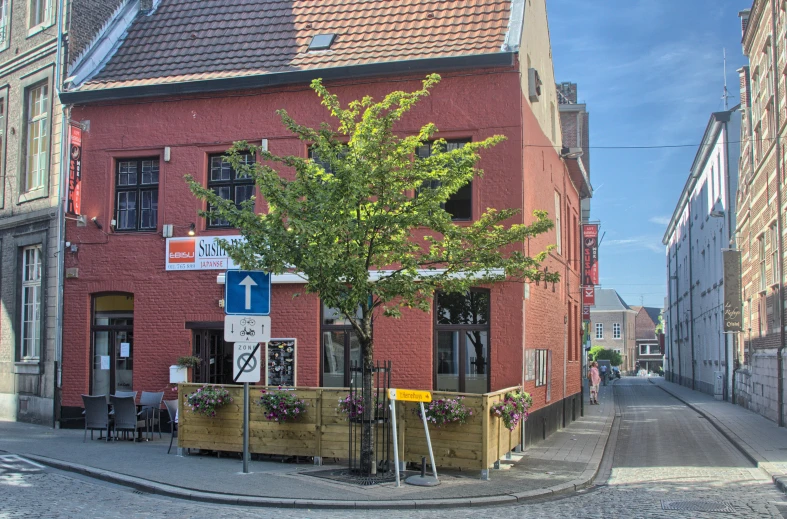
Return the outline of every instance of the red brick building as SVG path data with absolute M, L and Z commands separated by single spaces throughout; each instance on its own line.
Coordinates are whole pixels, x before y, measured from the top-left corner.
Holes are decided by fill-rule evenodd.
M 457 221 L 473 221 L 487 208 L 521 207 L 520 222 L 531 222 L 534 209 L 548 210 L 557 229 L 521 245 L 532 255 L 552 244 L 558 244 L 543 266 L 561 273 L 561 282 L 551 286 L 509 282 L 471 292 L 481 302 L 480 325 L 437 325 L 434 312 L 405 311 L 401 320 L 380 317 L 374 322 L 376 357 L 393 361 L 393 384 L 400 387 L 485 392 L 522 384 L 533 395 L 536 411 L 528 442 L 578 417 L 580 384 L 579 221 L 581 178 L 572 178 L 560 153 L 560 132 L 544 2 L 534 1 L 525 13 L 524 2 L 492 0 L 449 9 L 436 0 L 408 1 L 391 8 L 388 2 L 359 2 L 351 10 L 342 2 L 270 2 L 247 0 L 242 7 L 219 2 L 162 0 L 131 20 L 114 20 L 107 33 L 127 34 L 119 45 L 96 48 L 94 57 L 71 70 L 72 84 L 62 97 L 72 120 L 82 124 L 82 211 L 87 224 L 68 221 L 66 261 L 63 405 L 75 417 L 81 404 L 80 394 L 160 389 L 168 383 L 168 369 L 179 356 L 195 354 L 204 360 L 194 375 L 203 382 L 228 382 L 232 376 L 223 339 L 223 286 L 216 281 L 228 266 L 212 237 L 237 235 L 237 231 L 196 215 L 204 206 L 191 195 L 183 178 L 187 174 L 240 202 L 254 191 L 219 158 L 233 141 L 265 142 L 273 154 L 309 156 L 308 145 L 289 135 L 274 111 L 284 109 L 301 124 L 315 127 L 330 117 L 307 84 L 318 76 L 343 102 L 369 95 L 377 99 L 394 90 L 414 90 L 427 73 L 440 72 L 443 82 L 396 128 L 399 135 L 411 134 L 428 122 L 436 123 L 442 137 L 458 144 L 502 133 L 508 140 L 483 154 L 479 167 L 485 172 L 452 200 Z M 303 294 L 295 276 L 273 276 L 272 337 L 295 340 L 294 379 L 298 386 L 346 386 L 349 361 L 359 354 L 351 330 L 312 294 Z

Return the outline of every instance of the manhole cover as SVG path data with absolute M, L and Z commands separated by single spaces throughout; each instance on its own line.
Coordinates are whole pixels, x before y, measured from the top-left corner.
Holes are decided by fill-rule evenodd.
M 662 510 L 683 511 L 710 512 L 721 512 L 730 513 L 735 512 L 735 510 L 731 503 L 721 502 L 716 502 L 696 500 L 670 501 L 661 500 Z

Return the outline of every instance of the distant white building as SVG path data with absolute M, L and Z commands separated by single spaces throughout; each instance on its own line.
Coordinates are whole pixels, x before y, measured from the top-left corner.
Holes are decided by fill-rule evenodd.
M 731 230 L 735 228 L 735 207 L 740 149 L 737 143 L 740 135 L 741 115 L 738 106 L 729 110 L 712 114 L 690 170 L 689 176 L 663 238 L 666 249 L 668 291 L 665 312 L 665 375 L 668 380 L 729 400 L 734 368 L 732 334 L 723 334 L 723 286 L 722 249 L 730 248 Z M 723 383 L 715 382 L 723 375 Z

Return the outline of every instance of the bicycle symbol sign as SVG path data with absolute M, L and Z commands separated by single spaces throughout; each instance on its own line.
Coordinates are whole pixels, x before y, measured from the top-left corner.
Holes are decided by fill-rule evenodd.
M 259 382 L 261 378 L 261 348 L 258 342 L 237 342 L 234 344 L 233 367 L 233 380 L 237 383 L 252 383 Z

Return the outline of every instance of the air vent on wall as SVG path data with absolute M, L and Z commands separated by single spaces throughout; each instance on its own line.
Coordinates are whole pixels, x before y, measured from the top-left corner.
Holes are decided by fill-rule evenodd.
M 541 89 L 542 83 L 538 71 L 534 68 L 528 68 L 528 82 L 529 98 L 531 102 L 535 102 L 539 101 L 541 94 Z

